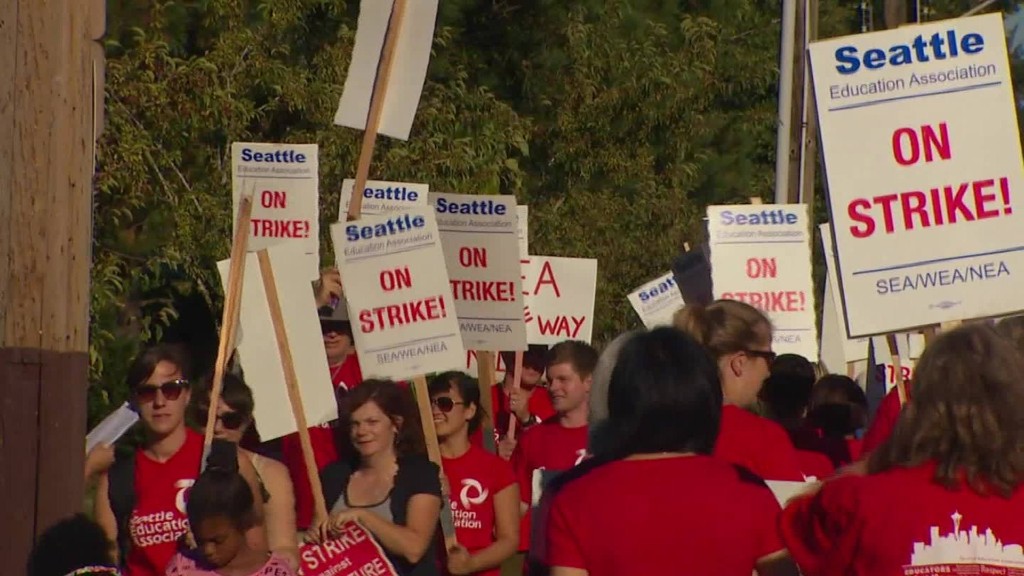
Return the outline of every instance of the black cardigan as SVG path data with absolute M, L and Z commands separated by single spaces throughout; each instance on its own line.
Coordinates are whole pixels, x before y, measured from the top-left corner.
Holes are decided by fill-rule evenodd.
M 390 496 L 390 507 L 393 523 L 400 525 L 406 525 L 408 504 L 412 496 L 419 494 L 429 494 L 441 498 L 441 489 L 439 477 L 439 467 L 424 456 L 416 455 L 398 458 L 398 470 Z M 346 461 L 336 461 L 325 467 L 320 474 L 326 504 L 329 511 L 344 493 L 353 470 L 351 464 Z M 432 537 L 428 549 L 419 563 L 412 564 L 386 550 L 388 557 L 402 576 L 439 576 L 435 544 L 436 538 Z

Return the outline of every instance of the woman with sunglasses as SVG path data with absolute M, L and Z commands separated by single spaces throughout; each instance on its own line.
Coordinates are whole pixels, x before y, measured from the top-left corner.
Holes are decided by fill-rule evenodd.
M 127 382 L 131 397 L 145 431 L 145 443 L 129 459 L 116 462 L 112 468 L 100 477 L 96 494 L 94 513 L 96 519 L 111 540 L 117 543 L 126 576 L 162 576 L 168 563 L 175 553 L 179 540 L 188 534 L 188 525 L 185 507 L 187 492 L 199 474 L 204 447 L 203 435 L 186 428 L 185 415 L 190 396 L 190 384 L 186 378 L 188 359 L 183 350 L 176 346 L 161 344 L 143 351 L 129 368 Z M 240 471 L 250 484 L 255 494 L 259 493 L 251 462 L 239 456 Z M 262 502 L 257 502 L 258 518 L 262 518 Z
M 254 452 L 239 447 L 239 453 L 251 462 L 257 476 L 264 504 L 265 520 L 262 527 L 256 526 L 247 533 L 247 539 L 253 548 L 266 548 L 287 560 L 295 570 L 299 567 L 298 545 L 295 517 L 295 500 L 289 471 L 282 463 Z M 227 372 L 224 376 L 214 429 L 214 437 L 239 445 L 247 435 L 257 436 L 253 427 L 254 400 L 251 389 L 240 377 Z M 195 403 L 194 418 L 196 422 L 206 421 L 208 415 L 210 383 L 209 379 Z
M 480 426 L 485 414 L 480 402 L 480 388 L 475 380 L 460 372 L 447 372 L 437 376 L 429 384 L 432 414 L 440 445 L 443 469 L 452 496 L 451 505 L 459 546 L 447 551 L 446 574 L 457 575 L 499 576 L 501 564 L 518 551 L 520 525 L 518 486 L 510 463 L 471 443 L 470 437 Z
M 756 405 L 759 393 L 768 376 L 776 355 L 772 350 L 772 328 L 769 320 L 754 307 L 735 300 L 718 300 L 706 306 L 688 305 L 677 312 L 674 320 L 675 326 L 702 344 L 718 365 L 724 403 L 719 434 L 714 451 L 715 456 L 742 466 L 767 480 L 803 481 L 804 477 L 796 450 L 785 430 L 780 425 L 747 411 Z
M 321 471 L 322 486 L 330 517 L 306 536 L 317 541 L 329 540 L 342 534 L 345 524 L 354 521 L 365 527 L 379 543 L 401 576 L 434 576 L 438 574 L 434 549 L 434 537 L 440 514 L 441 492 L 439 468 L 424 455 L 425 449 L 419 417 L 409 390 L 386 380 L 367 380 L 343 397 L 340 417 L 342 429 L 349 430 L 342 453 L 353 457 L 332 463 Z

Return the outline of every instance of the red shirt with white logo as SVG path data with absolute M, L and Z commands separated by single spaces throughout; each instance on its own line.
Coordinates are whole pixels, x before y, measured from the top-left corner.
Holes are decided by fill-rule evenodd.
M 140 450 L 135 453 L 134 478 L 136 501 L 128 522 L 131 546 L 126 559 L 126 576 L 163 576 L 167 565 L 176 552 L 178 539 L 186 533 L 189 527 L 185 507 L 187 492 L 198 477 L 203 451 L 203 435 L 187 429 L 185 442 L 179 450 L 165 462 L 157 462 Z
M 531 506 L 535 498 L 533 489 L 535 472 L 541 469 L 555 471 L 566 471 L 579 463 L 585 458 L 588 440 L 588 426 L 569 428 L 562 426 L 555 417 L 525 430 L 519 438 L 510 461 L 519 485 L 521 501 Z M 528 512 L 521 523 L 520 551 L 528 550 L 530 537 L 530 513 Z
M 762 480 L 745 470 L 708 456 L 690 456 L 640 460 L 621 460 L 602 465 L 569 482 L 552 498 L 545 533 L 545 560 L 548 565 L 586 570 L 590 576 L 676 574 L 718 576 L 750 576 L 757 560 L 784 549 L 777 528 L 780 511 L 777 501 Z
M 313 497 L 304 462 L 298 432 L 282 438 L 282 460 L 288 469 L 293 485 L 296 507 L 296 522 L 299 530 L 307 529 L 313 518 Z M 334 439 L 334 432 L 329 422 L 308 429 L 318 471 L 322 470 L 326 465 L 338 460 L 339 456 Z M 340 387 L 350 390 L 361 383 L 363 378 L 356 354 L 350 354 L 341 365 L 331 368 L 332 385 L 336 391 Z
M 951 491 L 933 481 L 935 464 L 927 464 L 913 468 L 898 468 L 867 476 L 842 476 L 825 483 L 817 494 L 793 500 L 783 513 L 781 525 L 784 542 L 806 576 L 930 576 L 938 574 L 1024 574 L 1024 490 L 1019 487 L 1009 499 L 996 496 L 982 496 L 962 485 Z
M 723 405 L 719 434 L 714 451 L 714 456 L 735 464 L 745 467 L 762 478 L 768 480 L 804 481 L 798 455 L 786 431 L 778 424 L 733 405 Z
M 460 457 L 442 459 L 442 466 L 450 488 L 451 506 L 458 542 L 472 553 L 490 546 L 495 541 L 495 495 L 516 483 L 511 466 L 508 462 L 475 446 L 470 446 L 469 450 Z M 485 576 L 498 576 L 501 571 L 499 567 L 474 574 Z

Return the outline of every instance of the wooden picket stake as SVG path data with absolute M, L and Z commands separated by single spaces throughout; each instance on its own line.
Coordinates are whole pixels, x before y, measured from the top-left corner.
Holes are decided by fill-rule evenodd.
M 219 344 L 209 396 L 209 404 L 204 439 L 204 445 L 207 449 L 212 443 L 216 421 L 218 406 L 228 361 L 234 348 L 240 309 L 252 207 L 252 189 L 249 194 L 241 197 L 237 218 L 237 224 L 232 243 L 227 287 L 223 308 Z M 205 467 L 205 456 L 203 460 Z
M 436 464 L 443 470 L 442 460 L 435 426 L 433 420 L 428 385 L 424 375 L 418 375 L 412 379 L 413 390 L 419 413 L 429 459 Z M 440 521 L 447 551 L 458 545 L 451 508 L 449 504 L 449 494 L 445 493 L 442 498 L 442 507 L 440 517 Z
M 358 219 L 361 213 L 362 193 L 368 179 L 370 166 L 378 133 L 380 121 L 387 92 L 398 39 L 405 15 L 407 0 L 394 0 L 392 11 L 384 41 L 368 112 L 367 123 L 364 133 L 348 215 L 348 221 Z
M 328 518 L 328 513 L 313 450 L 293 359 L 284 322 L 274 274 L 268 251 L 264 249 L 257 252 L 260 271 L 284 373 L 285 382 L 293 415 L 297 426 L 303 458 L 314 501 L 314 526 Z
M 491 408 L 492 388 L 496 382 L 494 367 L 495 355 L 493 351 L 476 351 L 478 386 L 480 393 L 480 404 L 479 409 L 483 410 L 483 416 L 481 420 L 481 429 L 484 447 L 489 452 L 495 455 L 496 449 L 494 435 L 494 417 L 487 408 Z
M 517 391 L 521 389 L 522 374 L 524 357 L 524 351 L 515 351 L 515 363 L 513 377 L 513 390 Z M 514 441 L 516 437 L 516 427 L 518 419 L 513 410 L 512 412 L 506 437 Z
M 905 380 L 903 376 L 901 362 L 895 334 L 890 333 L 885 336 L 892 360 L 894 374 L 901 408 L 905 405 L 907 400 L 907 396 Z

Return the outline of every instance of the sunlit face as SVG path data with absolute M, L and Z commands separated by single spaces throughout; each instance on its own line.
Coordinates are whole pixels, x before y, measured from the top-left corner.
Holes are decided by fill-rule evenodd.
M 214 425 L 214 436 L 219 439 L 225 440 L 236 444 L 240 442 L 246 431 L 249 425 L 249 421 L 243 415 L 230 408 L 221 397 L 218 401 L 217 414 L 217 419 Z
M 770 376 L 772 363 L 774 356 L 771 347 L 771 332 L 767 330 L 761 343 L 751 346 L 746 350 L 733 353 L 724 357 L 720 363 L 720 369 L 724 390 L 730 402 L 743 407 L 748 407 L 754 405 L 766 379 Z
M 179 367 L 168 361 L 158 362 L 149 378 L 135 389 L 135 402 L 138 407 L 140 418 L 149 432 L 157 437 L 164 437 L 185 426 L 185 413 L 190 397 L 190 389 L 186 386 L 177 385 L 176 382 L 183 380 L 183 376 Z
M 394 451 L 398 431 L 398 427 L 381 409 L 374 401 L 368 401 L 351 413 L 350 425 L 350 437 L 354 446 L 361 456 L 365 458 L 388 451 Z
M 457 387 L 453 386 L 448 391 L 432 396 L 431 401 L 431 409 L 437 435 L 439 439 L 443 439 L 459 435 L 468 435 L 469 422 L 473 419 L 476 413 L 476 405 L 467 406 Z
M 548 390 L 553 406 L 558 413 L 564 414 L 577 409 L 588 403 L 592 380 L 591 376 L 582 377 L 575 370 L 570 361 L 549 366 L 547 371 L 548 383 Z
M 347 356 L 354 352 L 353 342 L 350 336 L 336 328 L 325 325 L 322 325 L 322 331 L 325 350 L 329 363 L 333 365 L 343 362 Z
M 218 516 L 203 520 L 198 526 L 194 527 L 194 535 L 197 546 L 208 563 L 214 567 L 219 569 L 226 566 L 237 557 L 245 545 L 245 535 L 230 518 Z

